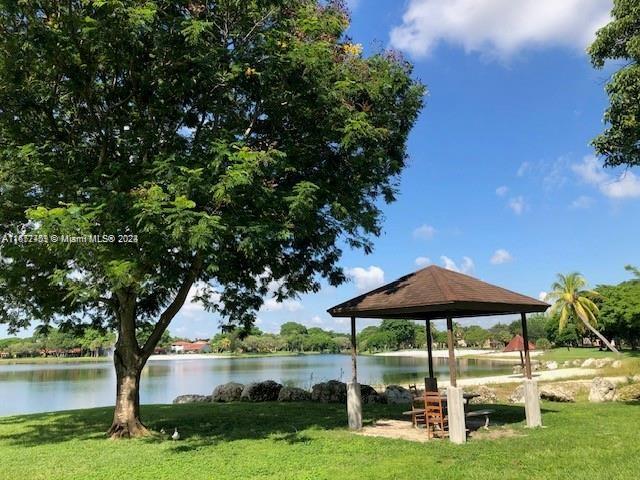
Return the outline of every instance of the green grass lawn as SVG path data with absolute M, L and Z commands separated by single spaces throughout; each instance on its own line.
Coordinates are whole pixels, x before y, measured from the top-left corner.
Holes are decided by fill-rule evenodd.
M 429 478 L 452 479 L 636 479 L 640 469 L 640 443 L 638 439 L 640 404 L 543 404 L 544 429 L 528 430 L 523 427 L 523 408 L 519 406 L 494 406 L 493 422 L 507 424 L 520 436 L 490 440 L 471 440 L 465 445 L 453 445 L 447 441 L 435 440 L 426 444 L 353 435 L 345 429 L 346 417 L 343 405 L 266 403 L 258 404 L 160 405 L 142 407 L 146 423 L 155 430 L 166 429 L 170 434 L 177 425 L 184 439 L 176 442 L 160 437 L 128 441 L 108 441 L 104 436 L 112 412 L 108 408 L 0 418 L 0 479 L 101 479 L 161 479 L 408 479 Z M 365 406 L 365 422 L 380 418 L 398 418 L 403 406 Z
M 615 353 L 608 350 L 601 351 L 597 348 L 564 348 L 555 348 L 547 351 L 541 356 L 536 358 L 548 361 L 554 361 L 561 362 L 569 360 L 595 358 L 593 359 L 608 358 L 619 358 Z M 621 352 L 621 359 L 640 358 L 640 351 L 634 351 L 626 350 Z

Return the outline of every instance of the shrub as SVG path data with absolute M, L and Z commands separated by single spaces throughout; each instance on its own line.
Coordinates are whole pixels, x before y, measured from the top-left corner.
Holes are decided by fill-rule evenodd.
M 536 348 L 540 350 L 547 350 L 552 348 L 552 344 L 551 343 L 548 339 L 544 338 L 540 338 L 536 343 Z

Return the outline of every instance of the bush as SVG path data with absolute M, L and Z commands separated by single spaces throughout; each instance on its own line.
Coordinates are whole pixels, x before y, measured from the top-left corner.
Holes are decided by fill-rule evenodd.
M 548 350 L 552 348 L 552 344 L 551 343 L 548 339 L 544 338 L 540 338 L 536 343 L 536 348 L 540 350 Z

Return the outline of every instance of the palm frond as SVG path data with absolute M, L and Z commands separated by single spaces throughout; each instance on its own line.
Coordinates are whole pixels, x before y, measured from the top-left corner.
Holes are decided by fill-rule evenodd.
M 589 310 L 595 315 L 599 314 L 599 308 L 590 298 L 581 296 L 577 298 L 577 302 L 581 303 L 583 306 Z

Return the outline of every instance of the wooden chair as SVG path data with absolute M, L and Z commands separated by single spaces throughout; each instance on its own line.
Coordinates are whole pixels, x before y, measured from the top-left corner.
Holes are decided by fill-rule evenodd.
M 412 417 L 412 422 L 415 429 L 420 425 L 425 425 L 424 407 L 422 398 L 418 397 L 418 393 L 417 388 L 415 384 L 410 384 L 409 389 L 412 399 L 411 405 Z
M 438 392 L 426 392 L 424 398 L 425 426 L 429 440 L 436 435 L 442 437 L 448 436 L 448 419 L 444 411 L 442 397 Z

